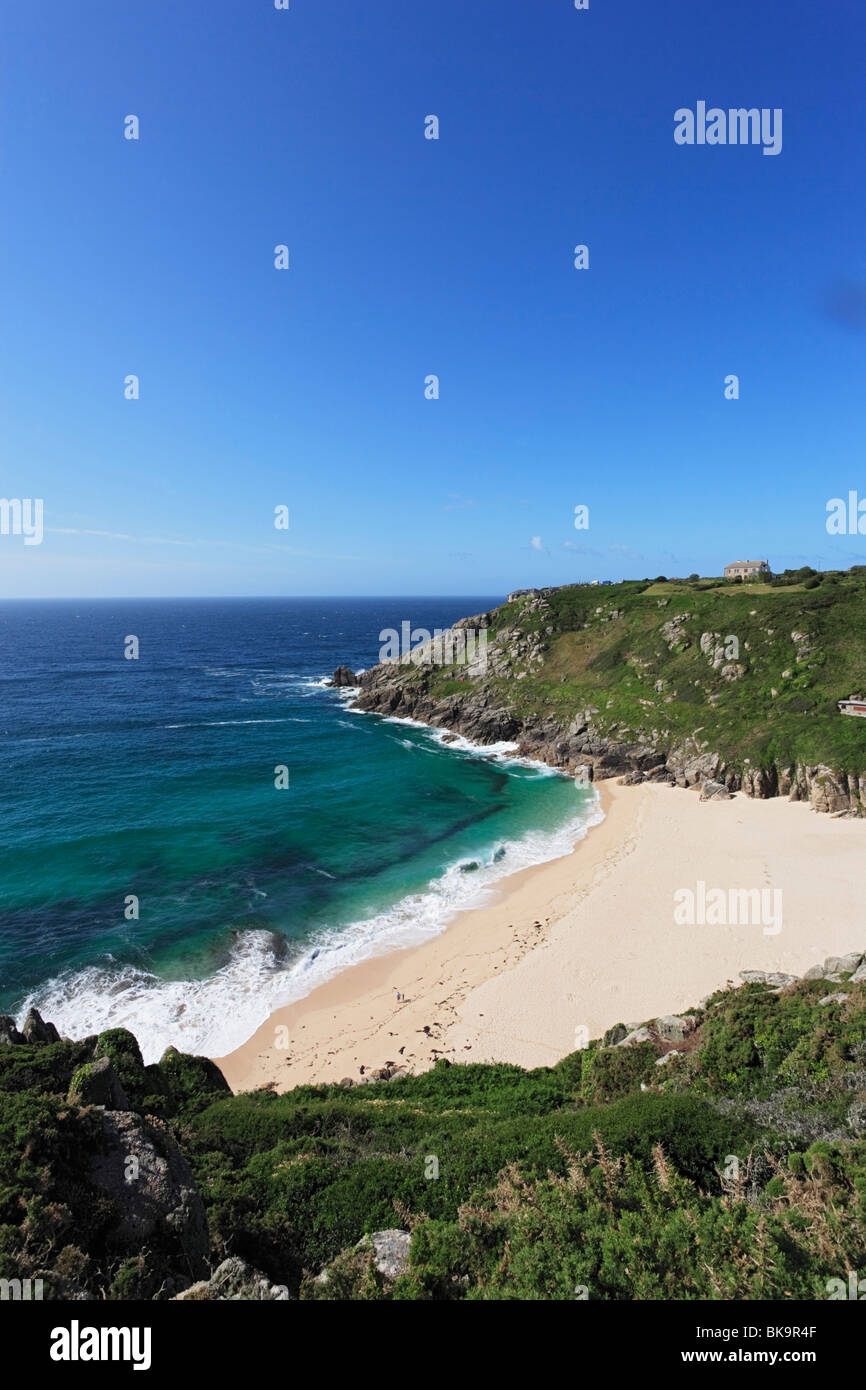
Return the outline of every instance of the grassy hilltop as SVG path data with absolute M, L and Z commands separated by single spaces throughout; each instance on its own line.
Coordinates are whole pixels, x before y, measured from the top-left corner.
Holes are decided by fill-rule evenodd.
M 570 768 L 600 740 L 622 750 L 632 744 L 646 751 L 633 766 L 651 767 L 646 750 L 657 752 L 675 777 L 693 763 L 697 773 L 687 783 L 709 775 L 758 795 L 791 794 L 807 800 L 821 768 L 832 773 L 833 795 L 824 809 L 839 809 L 847 802 L 860 812 L 866 792 L 866 721 L 839 714 L 836 701 L 853 693 L 866 693 L 866 567 L 840 573 L 798 572 L 763 582 L 740 583 L 715 579 L 630 581 L 610 586 L 575 585 L 530 592 L 473 621 L 488 628 L 487 666 L 382 665 L 362 675 L 362 708 L 405 711 L 486 739 L 512 736 Z M 585 734 L 584 744 L 557 747 L 557 733 L 564 739 Z M 603 758 L 598 776 L 626 770 L 613 763 L 605 770 Z M 399 685 L 403 702 L 397 710 L 392 693 Z
M 439 1063 L 424 1075 L 353 1086 L 305 1086 L 279 1096 L 267 1090 L 232 1097 L 211 1062 L 174 1053 L 145 1069 L 134 1037 L 120 1029 L 80 1043 L 20 1040 L 0 1045 L 0 1279 L 43 1278 L 46 1298 L 246 1298 L 468 1300 L 505 1299 L 808 1299 L 828 1297 L 828 1283 L 866 1266 L 866 974 L 859 954 L 817 968 L 823 979 L 763 980 L 718 993 L 680 1018 L 660 1019 L 626 1037 L 623 1026 L 549 1068 Z M 373 1234 L 383 1232 L 404 1251 L 395 1267 L 381 1261 Z

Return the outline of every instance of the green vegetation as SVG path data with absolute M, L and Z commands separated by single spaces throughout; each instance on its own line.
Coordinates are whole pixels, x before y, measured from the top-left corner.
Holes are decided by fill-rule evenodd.
M 705 578 L 628 581 L 609 587 L 573 585 L 515 599 L 491 613 L 488 671 L 472 680 L 456 681 L 454 669 L 401 668 L 400 681 L 407 689 L 420 688 L 435 699 L 469 700 L 480 691 L 527 724 L 553 718 L 566 729 L 578 715 L 589 716 L 593 732 L 617 742 L 646 742 L 665 751 L 687 748 L 717 752 L 726 771 L 741 776 L 749 770 L 825 764 L 839 774 L 866 775 L 866 722 L 839 715 L 837 700 L 866 690 L 866 568 L 858 566 L 846 572 L 818 573 L 808 568 L 746 583 Z
M 664 1043 L 606 1047 L 598 1041 L 547 1069 L 439 1063 L 424 1075 L 353 1087 L 305 1086 L 279 1096 L 268 1090 L 231 1097 L 213 1063 L 169 1051 L 156 1067 L 144 1068 L 134 1037 L 118 1029 L 82 1043 L 0 1046 L 0 1278 L 43 1277 L 50 1297 L 78 1290 L 115 1299 L 167 1297 L 197 1277 L 160 1227 L 144 1241 L 123 1236 L 122 1214 L 94 1179 L 94 1156 L 105 1152 L 104 1111 L 67 1101 L 77 1071 L 107 1056 L 134 1109 L 128 1119 L 167 1153 L 181 1149 L 207 1214 L 210 1266 L 237 1255 L 298 1298 L 422 1299 L 612 1299 L 805 1299 L 826 1297 L 826 1281 L 866 1266 L 866 984 L 843 984 L 841 1001 L 822 1003 L 831 985 L 802 981 L 777 994 L 759 984 L 719 993 L 693 1012 L 696 1026 L 665 1065 L 657 1065 Z M 365 1234 L 397 1226 L 413 1232 L 408 1270 L 390 1284 L 360 1241 Z

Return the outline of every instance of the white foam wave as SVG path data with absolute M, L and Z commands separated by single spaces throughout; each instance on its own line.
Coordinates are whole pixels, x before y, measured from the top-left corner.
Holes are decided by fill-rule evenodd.
M 358 962 L 392 950 L 408 947 L 439 934 L 458 911 L 485 903 L 498 881 L 524 868 L 566 855 L 603 817 L 597 795 L 555 831 L 533 831 L 497 846 L 486 863 L 467 873 L 455 862 L 423 892 L 405 897 L 392 908 L 338 930 L 322 930 L 291 958 L 284 940 L 267 931 L 248 931 L 239 937 L 227 964 L 206 980 L 166 981 L 136 967 L 92 967 L 55 978 L 30 994 L 23 1003 L 18 1023 L 22 1024 L 28 1008 L 35 1006 L 67 1036 L 78 1038 L 113 1027 L 127 1027 L 137 1036 L 146 1062 L 155 1061 L 169 1044 L 185 1051 L 220 1057 L 242 1044 L 279 1007 L 302 998 L 323 982 Z M 502 847 L 506 854 L 494 858 Z
M 494 759 L 504 765 L 531 769 L 539 776 L 563 777 L 567 774 L 539 760 L 517 753 L 518 743 L 511 741 L 500 741 L 488 744 L 483 744 L 464 735 L 455 733 L 447 729 L 435 728 L 423 722 L 410 717 L 396 716 L 379 716 L 386 722 L 415 728 L 427 735 L 436 743 L 454 752 Z M 352 713 L 367 713 L 353 709 Z

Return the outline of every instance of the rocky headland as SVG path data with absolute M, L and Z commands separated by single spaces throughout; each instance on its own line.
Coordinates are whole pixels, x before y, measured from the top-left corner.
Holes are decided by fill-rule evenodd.
M 795 748 L 800 730 L 829 712 L 801 696 L 778 704 L 774 686 L 768 693 L 756 639 L 726 637 L 725 628 L 736 626 L 751 634 L 757 614 L 724 612 L 716 631 L 699 623 L 708 599 L 690 595 L 676 604 L 681 610 L 668 617 L 668 597 L 648 601 L 640 585 L 620 585 L 586 595 L 586 585 L 526 593 L 497 609 L 455 623 L 444 649 L 461 630 L 486 632 L 485 646 L 463 665 L 438 665 L 432 642 L 416 647 L 409 660 L 388 660 L 357 674 L 342 666 L 334 675 L 334 686 L 361 686 L 353 706 L 365 712 L 417 720 L 485 745 L 513 741 L 521 754 L 586 780 L 617 778 L 635 784 L 649 780 L 702 789 L 705 797 L 724 798 L 737 790 L 756 798 L 782 797 L 810 804 L 818 813 L 866 815 L 866 724 L 843 732 L 860 735 L 857 772 L 827 760 L 790 757 L 773 746 L 786 741 Z M 748 757 L 724 717 L 727 707 L 741 705 L 745 690 L 756 697 L 749 735 L 766 730 L 766 750 L 759 759 Z M 816 638 L 802 618 L 788 638 L 804 689 L 824 664 Z M 852 726 L 862 721 L 844 720 L 833 707 L 828 718 Z M 734 640 L 741 659 L 725 659 Z M 774 640 L 773 626 L 763 628 L 765 644 Z M 773 737 L 777 720 L 789 738 Z M 686 718 L 671 719 L 675 703 Z M 792 674 L 783 666 L 779 685 Z

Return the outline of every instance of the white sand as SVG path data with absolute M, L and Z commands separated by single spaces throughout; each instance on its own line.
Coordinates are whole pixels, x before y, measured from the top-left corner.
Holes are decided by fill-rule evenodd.
M 456 1061 L 508 1061 L 528 1066 L 549 1065 L 617 1022 L 635 1022 L 686 1008 L 749 968 L 800 974 L 826 956 L 866 948 L 866 926 L 861 878 L 866 862 L 866 821 L 829 818 L 783 800 L 755 801 L 738 794 L 733 801 L 700 803 L 696 793 L 653 783 L 631 788 L 604 782 L 600 785 L 606 817 L 569 856 L 504 879 L 490 905 L 464 912 L 435 940 L 358 965 L 297 1003 L 276 1012 L 242 1048 L 217 1061 L 235 1091 L 273 1083 L 281 1090 L 309 1081 L 336 1081 L 391 1062 L 424 1071 L 442 1054 Z M 782 931 L 767 925 L 676 925 L 673 896 L 678 889 L 694 889 L 701 879 L 709 889 L 781 889 Z M 407 1003 L 396 1003 L 396 989 L 408 995 Z

